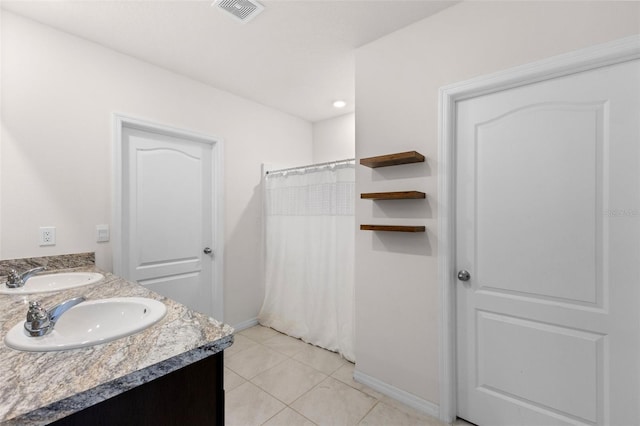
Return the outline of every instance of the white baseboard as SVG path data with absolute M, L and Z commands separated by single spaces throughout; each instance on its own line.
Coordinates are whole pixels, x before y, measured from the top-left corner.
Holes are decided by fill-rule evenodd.
M 254 318 L 247 320 L 232 326 L 234 328 L 235 332 L 238 332 L 251 327 L 258 325 L 258 320 L 257 318 Z
M 354 372 L 354 380 L 360 383 L 364 384 L 381 393 L 419 411 L 432 417 L 439 418 L 439 406 L 431 402 L 418 397 L 410 393 L 400 389 L 360 372 L 356 370 Z

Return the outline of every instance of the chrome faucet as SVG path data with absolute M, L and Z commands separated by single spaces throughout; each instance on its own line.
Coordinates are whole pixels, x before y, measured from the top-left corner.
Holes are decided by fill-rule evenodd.
M 30 302 L 29 308 L 24 326 L 25 329 L 30 336 L 35 337 L 42 336 L 52 331 L 56 323 L 62 314 L 74 306 L 86 300 L 84 296 L 72 298 L 57 305 L 48 311 L 41 306 L 39 302 L 35 301 Z
M 11 269 L 6 281 L 5 285 L 10 288 L 16 288 L 23 287 L 28 279 L 32 276 L 46 269 L 43 265 L 29 270 L 22 273 L 18 275 L 17 270 Z

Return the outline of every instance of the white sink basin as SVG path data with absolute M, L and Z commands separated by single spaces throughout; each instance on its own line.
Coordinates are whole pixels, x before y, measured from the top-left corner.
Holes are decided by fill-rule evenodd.
M 102 274 L 93 272 L 67 272 L 69 273 L 46 274 L 33 276 L 27 280 L 24 286 L 17 288 L 9 288 L 4 284 L 0 284 L 0 294 L 17 294 L 17 295 L 60 291 L 83 286 L 95 283 L 105 278 Z
M 52 332 L 40 337 L 30 337 L 24 329 L 24 321 L 20 322 L 10 329 L 5 338 L 6 345 L 17 350 L 41 352 L 65 350 L 85 347 L 108 342 L 136 333 L 152 325 L 164 317 L 167 308 L 163 303 L 153 299 L 134 297 L 122 297 L 87 301 L 74 306 L 62 315 L 57 322 Z

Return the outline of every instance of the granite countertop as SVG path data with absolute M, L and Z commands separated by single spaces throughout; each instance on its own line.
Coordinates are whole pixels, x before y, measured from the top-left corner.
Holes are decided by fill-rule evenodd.
M 142 286 L 96 269 L 92 264 L 70 268 L 63 261 L 63 267 L 54 271 L 50 263 L 47 273 L 69 271 L 92 271 L 104 273 L 105 279 L 91 285 L 59 292 L 28 295 L 0 295 L 0 332 L 2 339 L 0 346 L 0 425 L 40 425 L 49 423 L 117 395 L 221 351 L 233 344 L 233 328 L 207 316 L 190 310 L 181 304 L 150 291 Z M 152 298 L 163 302 L 167 307 L 167 314 L 159 322 L 136 334 L 103 344 L 85 348 L 54 352 L 22 352 L 7 347 L 3 339 L 9 329 L 25 319 L 29 301 L 38 299 L 47 309 L 65 300 L 82 295 L 90 299 L 131 296 Z M 19 264 L 17 269 L 24 270 L 38 262 Z M 0 284 L 6 280 L 2 275 Z M 7 274 L 1 269 L 0 275 Z

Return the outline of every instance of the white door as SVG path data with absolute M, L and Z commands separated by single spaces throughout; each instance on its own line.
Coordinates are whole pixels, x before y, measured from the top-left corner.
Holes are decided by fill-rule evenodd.
M 640 425 L 640 61 L 635 60 L 457 102 L 456 115 L 456 240 L 458 269 L 469 271 L 470 280 L 457 282 L 457 386 L 458 416 L 480 425 Z
M 208 253 L 213 246 L 212 235 L 212 144 L 136 128 L 124 127 L 122 131 L 123 172 L 122 231 L 122 261 L 125 277 L 183 304 L 194 310 L 214 316 L 213 252 Z

